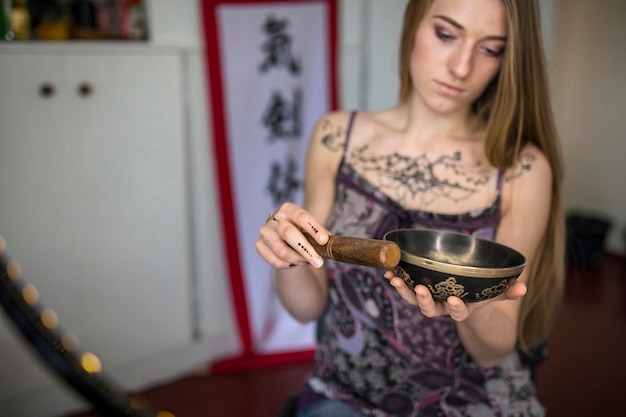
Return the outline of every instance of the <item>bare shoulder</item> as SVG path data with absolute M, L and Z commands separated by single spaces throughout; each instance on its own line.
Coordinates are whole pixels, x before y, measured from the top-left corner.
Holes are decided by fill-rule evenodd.
M 352 127 L 350 126 L 351 118 L 354 113 L 349 111 L 335 111 L 327 114 L 320 118 L 314 128 L 310 143 L 310 152 L 314 157 L 329 158 L 328 164 L 331 164 L 343 155 L 346 148 L 346 144 L 349 138 L 351 143 L 366 141 L 380 131 L 385 126 L 389 123 L 384 117 L 385 112 L 358 112 L 355 117 L 355 121 Z
M 344 148 L 346 141 L 349 121 L 351 113 L 346 111 L 337 111 L 328 113 L 319 119 L 315 126 L 311 140 L 311 146 L 314 148 L 322 148 L 323 151 L 334 153 L 341 153 Z
M 521 152 L 514 166 L 507 170 L 505 177 L 505 181 L 516 188 L 521 187 L 541 186 L 543 184 L 551 185 L 552 181 L 552 173 L 550 164 L 543 152 L 539 148 L 532 144 L 527 144 Z
M 553 178 L 550 164 L 544 153 L 537 146 L 527 144 L 520 154 L 514 166 L 507 170 L 503 190 L 503 212 L 511 214 L 522 219 L 534 218 L 538 220 L 548 213 L 552 198 L 553 184 Z
M 309 188 L 313 188 L 312 178 L 316 178 L 315 184 L 323 184 L 324 187 L 329 187 L 334 179 L 344 152 L 347 137 L 348 125 L 350 117 L 350 112 L 342 111 L 337 111 L 328 113 L 321 117 L 315 125 L 310 138 L 306 161 L 306 177 L 309 178 L 308 184 Z
M 311 135 L 305 166 L 305 208 L 311 212 L 317 219 L 323 223 L 328 219 L 334 199 L 334 183 L 345 148 L 350 112 L 338 111 L 326 114 L 318 120 Z

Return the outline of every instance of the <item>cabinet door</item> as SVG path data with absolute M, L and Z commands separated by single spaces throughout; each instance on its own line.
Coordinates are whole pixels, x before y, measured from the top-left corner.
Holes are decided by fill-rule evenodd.
M 186 170 L 180 59 L 177 55 L 146 55 L 140 56 L 106 55 L 20 55 L 2 56 L 0 66 L 0 232 L 7 241 L 10 255 L 22 263 L 25 279 L 38 287 L 43 303 L 57 311 L 62 327 L 77 335 L 83 349 L 96 353 L 106 368 L 126 368 L 192 341 L 192 287 Z M 32 357 L 15 353 L 25 349 L 4 320 L 0 329 L 0 367 L 3 380 L 12 382 L 3 391 L 4 398 L 20 395 L 46 383 Z M 47 97 L 40 96 L 40 86 L 49 81 L 54 91 Z

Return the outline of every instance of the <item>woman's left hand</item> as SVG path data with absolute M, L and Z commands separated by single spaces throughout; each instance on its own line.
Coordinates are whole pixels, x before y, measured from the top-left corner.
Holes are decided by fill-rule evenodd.
M 432 317 L 448 315 L 454 320 L 459 321 L 464 321 L 476 310 L 495 301 L 510 300 L 518 299 L 524 296 L 528 290 L 524 283 L 517 281 L 512 285 L 502 294 L 494 298 L 479 302 L 473 303 L 466 303 L 459 297 L 451 296 L 444 302 L 436 301 L 427 287 L 423 285 L 417 285 L 414 290 L 410 289 L 402 279 L 395 275 L 393 271 L 387 271 L 384 275 L 398 292 L 401 297 L 410 304 L 417 305 L 426 317 Z

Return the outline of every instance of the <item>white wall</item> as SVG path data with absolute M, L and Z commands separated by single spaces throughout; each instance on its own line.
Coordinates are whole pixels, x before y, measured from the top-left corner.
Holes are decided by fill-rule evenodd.
M 610 250 L 625 254 L 623 231 L 626 223 L 626 161 L 626 48 L 624 44 L 626 29 L 622 22 L 626 14 L 626 2 L 610 0 L 561 0 L 558 9 L 558 16 L 554 46 L 555 54 L 552 74 L 555 115 L 562 139 L 566 171 L 564 195 L 567 208 L 610 217 L 614 221 L 607 245 Z
M 341 90 L 340 107 L 346 110 L 356 109 L 369 110 L 381 109 L 395 105 L 398 97 L 397 54 L 403 12 L 407 0 L 341 0 L 341 27 L 340 86 Z
M 146 0 L 146 4 L 148 17 L 150 42 L 159 45 L 194 47 L 199 47 L 202 43 L 202 34 L 200 0 Z

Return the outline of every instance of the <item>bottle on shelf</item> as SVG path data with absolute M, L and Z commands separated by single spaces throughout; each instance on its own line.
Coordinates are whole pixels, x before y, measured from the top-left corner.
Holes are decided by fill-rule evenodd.
M 11 0 L 0 0 L 0 41 L 9 41 L 13 40 L 14 36 L 13 32 L 11 28 L 11 14 L 12 4 Z
M 11 28 L 15 40 L 27 40 L 31 39 L 31 22 L 30 13 L 28 7 L 28 0 L 13 0 L 11 12 Z
M 45 2 L 40 2 L 40 6 L 37 13 L 33 17 L 36 22 L 33 26 L 34 39 L 44 41 L 62 41 L 70 39 L 71 17 L 66 3 L 57 1 L 49 1 Z

